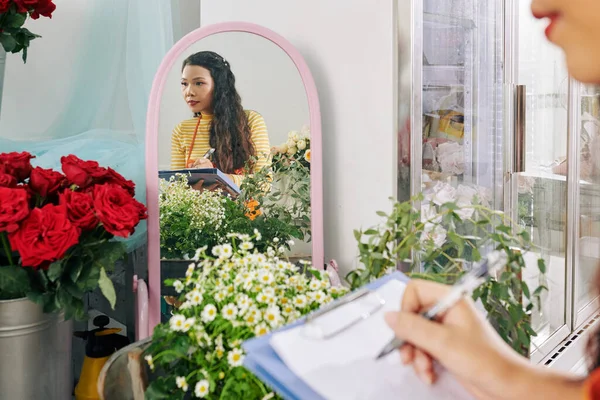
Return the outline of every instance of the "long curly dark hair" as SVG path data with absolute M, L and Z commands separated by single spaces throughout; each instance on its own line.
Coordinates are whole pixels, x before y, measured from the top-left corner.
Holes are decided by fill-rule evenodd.
M 216 149 L 212 159 L 216 167 L 222 171 L 231 174 L 247 165 L 256 154 L 255 148 L 253 143 L 247 117 L 241 103 L 241 98 L 235 87 L 235 77 L 231 70 L 230 65 L 223 57 L 213 51 L 203 51 L 191 55 L 183 61 L 182 70 L 187 66 L 199 66 L 208 70 L 214 82 L 213 97 L 213 118 L 210 129 L 210 146 Z

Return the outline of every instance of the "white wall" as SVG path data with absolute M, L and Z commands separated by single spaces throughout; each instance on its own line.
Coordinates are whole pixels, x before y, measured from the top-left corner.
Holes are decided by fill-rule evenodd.
M 308 105 L 305 91 L 298 70 L 286 53 L 276 45 L 260 36 L 241 32 L 227 32 L 209 36 L 190 46 L 178 59 L 169 73 L 161 102 L 159 129 L 159 168 L 168 170 L 170 162 L 170 139 L 173 128 L 181 121 L 192 116 L 182 97 L 180 85 L 182 61 L 195 52 L 206 50 L 215 51 L 229 62 L 236 79 L 236 87 L 241 97 L 244 108 L 257 111 L 265 118 L 271 144 L 276 145 L 283 144 L 287 139 L 288 131 L 299 130 L 309 122 Z
M 285 37 L 300 51 L 311 69 L 318 88 L 321 105 L 323 136 L 324 172 L 325 255 L 327 259 L 334 258 L 339 262 L 343 274 L 357 265 L 357 245 L 352 233 L 354 229 L 369 226 L 379 222 L 376 210 L 390 210 L 389 198 L 396 194 L 396 122 L 394 106 L 396 86 L 394 66 L 396 33 L 393 18 L 394 0 L 284 0 L 255 0 L 248 2 L 229 0 L 205 1 L 201 4 L 201 25 L 229 21 L 248 21 L 265 26 Z

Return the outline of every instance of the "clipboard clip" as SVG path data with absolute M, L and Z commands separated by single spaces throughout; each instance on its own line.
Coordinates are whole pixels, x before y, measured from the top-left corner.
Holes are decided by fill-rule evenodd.
M 332 338 L 348 330 L 362 321 L 372 316 L 376 313 L 384 306 L 386 302 L 377 292 L 367 288 L 363 288 L 357 290 L 318 310 L 308 315 L 306 318 L 304 334 L 314 339 L 327 340 Z M 329 332 L 325 331 L 322 325 L 319 325 L 316 321 L 320 318 L 340 308 L 369 297 L 373 296 L 373 306 L 364 311 L 357 312 L 355 317 L 352 318 L 347 322 Z

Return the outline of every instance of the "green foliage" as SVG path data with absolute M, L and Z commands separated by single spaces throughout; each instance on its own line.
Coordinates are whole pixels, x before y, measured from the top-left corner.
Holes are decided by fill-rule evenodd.
M 242 366 L 245 355 L 242 346 L 243 341 L 269 332 L 294 321 L 345 294 L 348 290 L 330 286 L 328 275 L 307 266 L 303 269 L 275 257 L 257 251 L 255 245 L 257 235 L 231 234 L 231 242 L 214 247 L 208 255 L 205 250 L 200 251 L 182 280 L 171 280 L 167 282 L 179 292 L 181 305 L 175 310 L 169 322 L 157 326 L 154 331 L 152 343 L 145 353 L 145 359 L 156 375 L 146 393 L 146 399 L 181 399 L 193 397 L 196 391 L 204 388 L 203 397 L 209 399 L 236 399 L 261 400 L 272 392 L 250 372 Z
M 28 14 L 27 12 L 17 12 L 17 6 L 13 3 L 5 13 L 0 13 L 0 43 L 6 52 L 15 53 L 22 52 L 22 57 L 24 64 L 27 59 L 27 51 L 32 40 L 42 37 L 33 33 L 23 26 L 27 18 Z
M 522 278 L 522 272 L 526 265 L 523 254 L 533 248 L 527 232 L 514 229 L 504 214 L 490 209 L 477 202 L 459 205 L 452 201 L 437 206 L 426 204 L 420 212 L 414 209 L 413 204 L 425 200 L 422 195 L 409 201 L 394 203 L 391 214 L 379 212 L 384 221 L 379 226 L 363 231 L 355 231 L 362 267 L 349 273 L 346 278 L 352 288 L 356 288 L 395 270 L 400 266 L 413 278 L 427 279 L 446 284 L 453 284 L 466 272 L 472 263 L 480 261 L 484 255 L 493 250 L 504 252 L 508 258 L 508 263 L 502 272 L 475 291 L 473 298 L 481 301 L 491 322 L 505 341 L 518 351 L 527 354 L 531 336 L 536 336 L 530 322 L 531 312 L 535 306 L 539 307 L 541 292 L 546 289 L 541 286 L 531 290 Z M 544 260 L 539 258 L 537 267 L 542 275 L 545 271 Z

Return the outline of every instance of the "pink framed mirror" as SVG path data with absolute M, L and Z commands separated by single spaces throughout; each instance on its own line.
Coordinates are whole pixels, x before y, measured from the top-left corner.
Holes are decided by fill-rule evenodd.
M 218 116 L 217 106 L 211 108 L 202 102 L 215 102 L 200 96 L 207 86 L 213 85 L 212 95 L 219 98 L 224 90 L 217 89 L 220 72 L 193 61 L 191 56 L 208 58 L 219 68 L 223 67 L 233 75 L 243 109 L 247 116 L 255 155 L 259 149 L 273 151 L 273 147 L 283 155 L 301 155 L 308 163 L 309 188 L 305 191 L 310 195 L 309 220 L 304 219 L 310 234 L 308 239 L 300 240 L 287 250 L 287 257 L 310 260 L 317 269 L 324 269 L 322 167 L 321 126 L 318 93 L 311 73 L 301 54 L 283 37 L 264 27 L 244 22 L 228 22 L 199 28 L 181 39 L 165 56 L 155 77 L 148 106 L 146 137 L 146 174 L 148 217 L 148 283 L 135 279 L 134 287 L 137 292 L 137 339 L 147 337 L 161 320 L 161 263 L 170 258 L 187 258 L 176 254 L 165 240 L 170 231 L 164 229 L 165 215 L 161 220 L 161 182 L 158 171 L 173 171 L 192 165 L 196 168 L 204 162 L 197 157 L 199 153 L 205 154 L 206 148 L 195 148 L 197 144 L 209 148 L 219 147 L 221 156 L 212 166 L 225 165 L 222 142 L 215 146 L 211 138 L 217 130 L 211 125 L 220 123 L 226 117 Z M 286 178 L 274 182 L 270 190 L 280 201 L 290 191 Z M 243 173 L 230 173 L 223 176 L 243 192 L 246 183 Z M 274 165 L 275 155 L 261 153 Z M 254 158 L 255 165 L 260 164 L 260 155 Z M 210 76 L 202 77 L 207 71 Z

